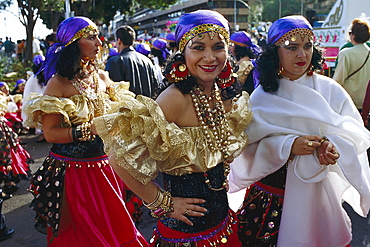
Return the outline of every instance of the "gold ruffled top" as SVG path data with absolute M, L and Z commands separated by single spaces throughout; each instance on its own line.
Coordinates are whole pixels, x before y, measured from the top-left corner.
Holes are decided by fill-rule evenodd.
M 223 161 L 223 157 L 221 152 L 212 152 L 208 150 L 206 141 L 201 127 L 180 127 L 173 123 L 168 122 L 158 104 L 153 100 L 144 96 L 139 95 L 135 98 L 131 97 L 127 97 L 117 113 L 109 114 L 94 119 L 94 123 L 97 129 L 99 135 L 104 141 L 105 152 L 109 155 L 114 154 L 119 165 L 123 167 L 133 176 L 145 185 L 156 177 L 158 172 L 163 172 L 172 175 L 178 175 L 189 174 L 195 172 L 205 172 Z M 228 151 L 228 155 L 236 157 L 247 144 L 248 140 L 244 130 L 250 122 L 252 118 L 251 109 L 249 105 L 249 97 L 247 93 L 244 93 L 234 104 L 231 111 L 227 113 L 227 117 L 231 133 L 230 140 L 231 144 Z
M 236 72 L 238 76 L 238 80 L 242 83 L 244 83 L 250 73 L 254 67 L 251 61 L 247 60 L 243 61 L 242 61 L 238 64 L 239 66 L 239 70 Z
M 133 93 L 127 90 L 126 82 L 116 83 L 106 90 L 107 92 L 101 93 L 102 105 L 97 104 L 91 99 L 83 95 L 74 95 L 68 98 L 49 96 L 50 95 L 31 94 L 27 103 L 23 106 L 23 110 L 27 116 L 26 126 L 33 126 L 42 129 L 42 116 L 45 114 L 58 114 L 62 115 L 61 127 L 70 127 L 73 125 L 79 125 L 85 122 L 93 120 L 93 118 L 101 115 L 101 107 L 103 107 L 105 112 L 109 113 L 117 111 L 123 98 L 128 96 L 132 97 Z

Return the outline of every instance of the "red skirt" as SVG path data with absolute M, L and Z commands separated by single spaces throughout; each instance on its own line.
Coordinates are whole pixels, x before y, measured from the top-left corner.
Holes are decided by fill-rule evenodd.
M 137 247 L 148 246 L 146 240 L 136 228 L 127 210 L 123 199 L 122 190 L 122 183 L 120 179 L 109 164 L 106 156 L 96 158 L 77 161 L 66 160 L 53 153 L 54 158 L 48 160 L 49 163 L 62 162 L 65 169 L 64 178 L 64 186 L 62 195 L 62 201 L 60 215 L 60 223 L 57 236 L 53 235 L 52 228 L 48 227 L 48 246 L 124 246 Z

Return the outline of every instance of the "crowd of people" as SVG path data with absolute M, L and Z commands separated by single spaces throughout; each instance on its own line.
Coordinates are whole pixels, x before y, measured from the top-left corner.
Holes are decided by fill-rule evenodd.
M 43 54 L 35 54 L 29 80 L 19 79 L 10 93 L 6 82 L 0 84 L 2 164 L 0 182 L 4 183 L 0 198 L 0 214 L 2 201 L 10 198 L 22 178 L 30 181 L 29 190 L 34 197 L 29 207 L 36 212 L 35 228 L 46 233 L 47 246 L 234 246 L 289 246 L 306 247 L 310 246 L 347 247 L 352 241 L 351 222 L 341 203 L 346 202 L 362 217 L 366 217 L 370 208 L 370 172 L 367 152 L 370 146 L 370 133 L 367 127 L 370 108 L 370 58 L 370 48 L 365 44 L 370 38 L 370 24 L 357 18 L 351 24 L 349 35 L 352 46 L 341 51 L 333 78 L 323 75 L 323 49 L 314 42 L 313 28 L 305 17 L 299 15 L 285 16 L 272 23 L 266 36 L 256 40 L 246 31 L 231 32 L 229 21 L 219 13 L 211 10 L 198 10 L 180 16 L 175 32 L 148 43 L 138 40 L 134 29 L 126 25 L 119 27 L 108 43 L 99 34 L 98 26 L 87 17 L 75 16 L 61 22 L 52 41 Z M 33 160 L 22 146 L 18 136 L 23 129 L 33 130 L 41 136 L 38 140 L 52 143 L 50 151 L 40 168 L 31 174 L 28 164 Z M 136 226 L 142 219 L 142 207 L 148 208 L 152 217 L 158 219 L 151 238 L 146 240 Z M 13 236 L 14 229 L 6 226 L 4 215 L 0 216 L 0 241 Z M 229 195 L 239 191 L 244 193 L 238 209 L 234 211 L 229 206 Z M 102 47 L 108 48 L 102 56 Z

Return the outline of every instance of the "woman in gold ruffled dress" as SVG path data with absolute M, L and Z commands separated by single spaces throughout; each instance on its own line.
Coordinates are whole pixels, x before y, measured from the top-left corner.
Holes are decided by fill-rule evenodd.
M 30 190 L 35 196 L 30 207 L 48 222 L 48 246 L 146 246 L 147 242 L 136 229 L 127 211 L 123 201 L 122 182 L 108 163 L 108 158 L 104 153 L 102 140 L 97 136 L 91 134 L 90 129 L 91 120 L 106 113 L 117 105 L 121 94 L 130 93 L 126 90 L 120 90 L 120 85 L 111 85 L 107 75 L 97 68 L 95 60 L 102 44 L 98 36 L 97 26 L 90 20 L 84 17 L 72 17 L 65 20 L 59 25 L 56 36 L 58 42 L 52 45 L 41 70 L 44 74 L 47 85 L 43 96 L 34 96 L 25 106 L 25 112 L 29 115 L 27 119 L 34 122 L 32 126 L 42 126 L 46 140 L 53 144 L 49 155 L 31 180 Z
M 159 96 L 156 101 L 139 95 L 134 98 L 127 97 L 119 112 L 94 119 L 97 132 L 104 142 L 105 148 L 115 170 L 128 186 L 143 200 L 153 216 L 159 218 L 158 223 L 150 242 L 151 246 L 215 246 L 219 244 L 225 246 L 241 246 L 236 233 L 237 225 L 235 216 L 229 208 L 227 196 L 227 176 L 229 169 L 229 164 L 247 143 L 247 138 L 243 131 L 251 120 L 252 116 L 248 103 L 248 94 L 238 89 L 238 85 L 229 60 L 228 48 L 229 42 L 229 23 L 220 13 L 208 10 L 200 10 L 181 16 L 176 29 L 176 39 L 180 50 L 171 60 L 165 70 L 167 88 Z M 163 173 L 163 189 L 152 182 L 157 176 L 159 171 Z

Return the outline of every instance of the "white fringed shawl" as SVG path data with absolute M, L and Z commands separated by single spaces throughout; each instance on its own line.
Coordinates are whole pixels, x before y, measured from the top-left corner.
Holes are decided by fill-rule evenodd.
M 350 97 L 340 85 L 330 78 L 315 74 L 311 76 L 303 76 L 294 82 L 281 78 L 278 93 L 265 93 L 260 85 L 251 95 L 252 110 L 255 117 L 246 130 L 251 143 L 244 151 L 231 165 L 231 172 L 229 176 L 230 186 L 230 192 L 235 192 L 245 188 L 264 177 L 276 171 L 285 164 L 289 156 L 292 143 L 296 137 L 304 135 L 313 135 L 326 136 L 336 147 L 341 156 L 336 165 L 326 166 L 320 166 L 316 154 L 296 156 L 293 162 L 289 164 L 286 185 L 283 210 L 278 241 L 278 247 L 322 247 L 336 247 L 348 245 L 351 240 L 351 225 L 350 220 L 341 205 L 343 200 L 348 202 L 358 214 L 365 217 L 369 211 L 370 205 L 370 174 L 366 151 L 370 144 L 370 133 L 364 126 L 360 116 Z

